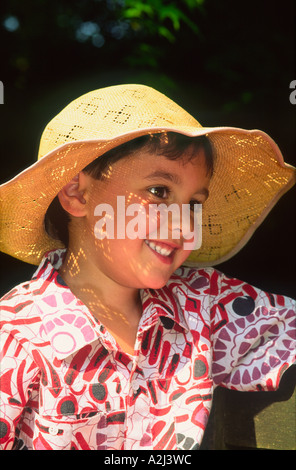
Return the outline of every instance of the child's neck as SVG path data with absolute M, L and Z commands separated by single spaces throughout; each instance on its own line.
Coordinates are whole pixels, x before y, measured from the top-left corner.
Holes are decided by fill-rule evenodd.
M 80 261 L 78 256 L 74 256 L 74 252 L 68 249 L 66 257 L 62 266 L 58 271 L 75 296 L 81 300 L 88 308 L 94 317 L 100 321 L 109 331 L 114 337 L 125 352 L 133 355 L 134 349 L 134 344 L 139 323 L 142 313 L 142 307 L 139 289 L 122 286 L 106 276 L 92 263 L 90 263 L 82 256 Z

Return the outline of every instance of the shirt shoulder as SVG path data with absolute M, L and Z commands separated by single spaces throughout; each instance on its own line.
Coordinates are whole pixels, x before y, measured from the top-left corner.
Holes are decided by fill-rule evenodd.
M 1 315 L 8 311 L 11 315 L 18 314 L 18 317 L 26 317 L 30 312 L 33 305 L 37 305 L 42 302 L 50 295 L 54 297 L 66 287 L 64 282 L 60 276 L 53 269 L 47 276 L 35 276 L 31 279 L 20 284 L 13 288 L 0 299 L 0 305 Z
M 171 277 L 167 285 L 168 289 L 173 289 L 179 286 L 184 288 L 183 295 L 207 295 L 216 294 L 219 280 L 220 273 L 215 269 L 210 267 L 204 268 L 197 268 L 187 267 L 181 266 Z
M 276 294 L 272 294 L 264 291 L 236 278 L 227 276 L 214 268 L 200 268 L 180 267 L 173 275 L 166 286 L 175 297 L 182 308 L 186 320 L 193 324 L 197 323 L 201 318 L 207 325 L 210 321 L 212 331 L 217 331 L 229 322 L 239 321 L 246 316 L 249 320 L 254 312 L 260 313 L 261 315 L 272 314 L 281 310 L 290 310 L 295 315 L 296 306 L 294 300 L 284 296 Z
M 0 302 L 0 326 L 1 332 L 11 335 L 25 347 L 28 353 L 37 350 L 48 359 L 52 360 L 56 357 L 63 358 L 95 340 L 98 335 L 95 321 L 87 308 L 70 290 L 56 271 L 52 269 L 44 276 L 36 276 L 30 281 L 22 283 L 3 296 Z
M 24 315 L 26 316 L 30 310 L 29 306 L 33 304 L 34 300 L 37 300 L 38 296 L 40 297 L 41 290 L 45 280 L 39 279 L 31 279 L 33 280 L 26 281 L 14 287 L 1 298 L 0 301 L 1 316 L 7 312 L 9 312 L 12 316 L 17 313 L 19 316 Z
M 30 324 L 35 324 L 35 330 L 42 321 L 42 317 L 48 301 L 54 303 L 55 295 L 61 290 L 62 286 L 59 286 L 55 278 L 51 278 L 35 277 L 30 280 L 22 283 L 13 288 L 0 299 L 0 328 L 7 331 L 12 329 L 20 331 Z
M 22 283 L 12 289 L 0 299 L 0 329 L 1 335 L 6 334 L 10 335 L 24 347 L 28 351 L 35 341 L 39 342 L 40 334 L 40 328 L 42 324 L 42 320 L 38 306 L 38 302 L 34 302 L 40 295 L 43 285 L 42 278 L 25 282 Z
M 225 274 L 218 270 L 210 267 L 204 268 L 199 268 L 181 267 L 174 273 L 169 282 L 169 286 L 177 282 L 187 287 L 187 294 L 204 295 L 208 295 L 214 303 L 224 303 L 235 302 L 234 311 L 239 314 L 246 315 L 253 305 L 255 303 L 263 306 L 279 308 L 284 307 L 290 307 L 295 308 L 295 300 L 286 296 L 278 294 L 272 294 L 252 285 L 248 282 L 239 279 Z M 240 298 L 242 299 L 239 301 L 235 299 Z

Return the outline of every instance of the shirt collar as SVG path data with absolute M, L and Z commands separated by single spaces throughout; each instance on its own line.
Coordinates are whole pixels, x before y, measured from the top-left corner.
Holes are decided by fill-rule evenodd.
M 171 328 L 174 323 L 178 325 L 183 329 L 188 330 L 189 328 L 184 316 L 184 312 L 180 302 L 180 294 L 177 289 L 176 289 L 172 278 L 163 288 L 155 290 L 151 289 L 140 290 L 143 309 L 143 315 L 140 324 L 141 328 L 145 329 L 155 322 L 159 317 L 166 328 Z
M 42 290 L 42 295 L 38 303 L 42 320 L 42 333 L 45 333 L 58 359 L 64 359 L 99 338 L 107 350 L 115 349 L 116 343 L 100 322 L 95 319 L 89 310 L 70 290 L 57 271 L 61 266 L 67 250 L 55 250 L 46 254 L 32 279 L 42 279 L 47 288 Z M 160 319 L 165 327 L 170 329 L 175 324 L 188 331 L 188 326 L 185 320 L 178 293 L 173 277 L 164 288 L 156 290 L 148 289 L 141 290 L 140 294 L 143 308 L 143 313 L 139 327 L 139 332 L 146 330 Z

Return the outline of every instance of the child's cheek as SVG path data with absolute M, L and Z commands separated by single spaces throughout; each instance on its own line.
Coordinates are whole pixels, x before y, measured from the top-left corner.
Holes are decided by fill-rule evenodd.
M 121 233 L 124 229 L 125 233 L 125 237 L 128 239 L 140 239 L 144 240 L 147 238 L 147 234 L 149 225 L 149 203 L 142 197 L 134 193 L 130 193 L 126 196 L 124 214 L 123 213 L 123 209 L 117 216 L 117 221 L 120 226 Z
M 167 240 L 172 238 L 175 239 L 179 239 L 181 235 L 181 223 L 179 207 L 176 204 L 174 209 L 168 209 L 164 203 L 159 206 L 155 204 L 150 204 L 148 209 L 149 213 L 149 217 L 148 232 L 147 238 L 152 239 Z
M 146 210 L 147 212 L 147 226 L 146 235 L 147 239 L 151 240 L 159 238 L 159 233 L 160 221 L 159 214 L 156 209 L 155 209 L 153 204 L 147 204 Z
M 160 217 L 159 212 L 157 210 L 157 204 L 151 202 L 151 196 L 150 198 L 143 192 L 131 193 L 125 195 L 126 199 L 126 232 L 129 239 L 132 232 L 136 230 L 138 236 L 132 238 L 151 239 L 161 238 L 159 236 Z
M 146 207 L 142 204 L 135 203 L 129 205 L 126 209 L 125 226 L 125 230 L 126 238 L 131 240 L 132 239 L 146 239 L 147 229 L 148 220 L 147 219 Z

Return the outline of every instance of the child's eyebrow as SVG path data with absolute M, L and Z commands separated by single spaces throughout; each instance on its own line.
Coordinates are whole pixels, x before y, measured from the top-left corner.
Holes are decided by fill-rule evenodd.
M 145 177 L 145 179 L 149 179 L 162 178 L 172 182 L 176 184 L 180 184 L 182 182 L 177 174 L 164 171 L 160 170 L 155 170 L 155 171 Z

